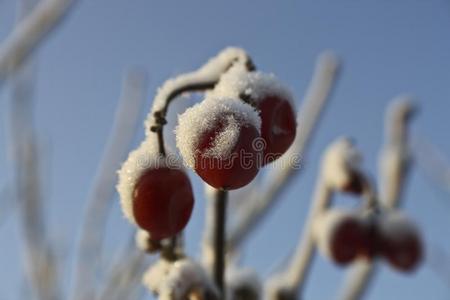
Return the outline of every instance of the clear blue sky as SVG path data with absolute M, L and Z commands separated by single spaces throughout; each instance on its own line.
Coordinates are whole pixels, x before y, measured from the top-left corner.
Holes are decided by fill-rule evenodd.
M 353 136 L 365 155 L 365 165 L 375 175 L 378 151 L 382 140 L 384 113 L 387 103 L 399 93 L 412 93 L 422 109 L 412 129 L 428 137 L 450 156 L 450 83 L 450 0 L 313 1 L 150 1 L 86 0 L 80 2 L 67 20 L 38 51 L 38 77 L 36 99 L 36 126 L 46 149 L 46 160 L 49 171 L 46 179 L 49 222 L 65 256 L 71 259 L 86 197 L 108 134 L 119 95 L 123 73 L 129 65 L 144 66 L 150 74 L 147 109 L 157 87 L 167 78 L 180 72 L 193 70 L 224 47 L 231 45 L 244 47 L 251 55 L 260 69 L 273 72 L 291 87 L 300 103 L 310 78 L 316 55 L 325 49 L 332 49 L 343 59 L 343 67 L 338 85 L 305 162 L 305 171 L 283 195 L 283 200 L 246 245 L 246 263 L 264 274 L 285 256 L 295 244 L 308 207 L 321 151 L 338 135 Z M 405 209 L 420 223 L 429 249 L 437 245 L 450 251 L 450 196 L 438 191 L 414 168 L 406 193 Z M 416 274 L 407 277 L 383 266 L 367 299 L 450 299 L 450 289 L 443 280 L 434 274 L 426 262 Z M 0 299 L 20 299 L 22 282 L 20 275 L 19 230 L 14 214 L 0 226 Z M 330 299 L 342 281 L 344 272 L 320 257 L 315 265 L 306 289 L 305 299 Z M 9 181 L 6 147 L 9 88 L 0 90 L 0 187 Z M 188 227 L 188 249 L 193 256 L 197 253 L 203 219 L 203 200 L 201 182 L 193 175 L 197 199 L 194 215 Z M 111 253 L 127 241 L 130 225 L 121 217 L 117 202 L 110 218 L 107 241 Z M 0 0 L 0 39 L 4 38 L 14 25 L 15 0 Z M 136 135 L 136 144 L 143 137 L 141 126 Z M 71 275 L 70 264 L 64 277 Z M 339 203 L 355 201 L 342 198 Z

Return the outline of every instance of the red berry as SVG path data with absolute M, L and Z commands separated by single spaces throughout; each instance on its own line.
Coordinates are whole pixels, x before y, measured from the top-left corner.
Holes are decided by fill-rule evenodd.
M 237 189 L 246 185 L 252 181 L 257 174 L 259 169 L 258 160 L 259 152 L 253 148 L 253 141 L 260 136 L 257 130 L 252 124 L 241 124 L 237 138 L 231 151 L 226 155 L 210 155 L 208 152 L 215 146 L 218 136 L 224 132 L 230 124 L 228 122 L 235 122 L 236 118 L 230 114 L 228 118 L 225 114 L 210 129 L 202 134 L 196 153 L 195 171 L 208 184 L 216 188 L 229 189 L 227 190 Z
M 194 205 L 193 191 L 188 177 L 181 169 L 172 169 L 165 167 L 160 168 L 152 168 L 145 171 L 137 181 L 134 188 L 132 205 L 134 219 L 138 226 L 148 231 L 153 239 L 157 240 L 172 237 L 184 229 L 188 222 Z
M 255 99 L 254 101 L 256 108 L 260 111 L 261 121 L 261 137 L 266 142 L 266 146 L 263 152 L 263 165 L 271 162 L 275 160 L 285 153 L 295 139 L 296 131 L 296 124 L 295 115 L 291 104 L 288 100 L 276 95 L 270 95 L 260 99 Z
M 200 103 L 186 110 L 178 119 L 179 123 L 175 131 L 177 144 L 184 161 L 207 183 L 217 189 L 236 189 L 244 186 L 251 182 L 258 173 L 262 154 L 261 149 L 257 149 L 253 144 L 260 139 L 260 132 L 261 120 L 254 108 L 238 99 L 232 98 L 219 98 L 211 96 Z
M 380 232 L 380 254 L 388 261 L 391 266 L 400 271 L 409 272 L 413 271 L 419 264 L 422 259 L 423 251 L 422 241 L 418 232 L 414 225 L 407 219 L 401 216 L 389 216 L 383 220 L 385 224 L 380 224 L 381 229 Z
M 292 104 L 292 96 L 289 90 L 273 75 L 261 72 L 254 71 L 250 72 L 242 65 L 236 64 L 227 71 L 221 78 L 214 91 L 217 95 L 226 96 L 240 99 L 254 107 L 260 113 L 261 121 L 261 136 L 265 143 L 265 148 L 263 153 L 262 166 L 275 160 L 285 153 L 294 140 L 296 133 L 296 123 L 294 109 Z
M 319 229 L 316 231 L 318 235 L 318 245 L 320 250 L 327 256 L 338 264 L 344 265 L 349 263 L 356 259 L 362 252 L 366 237 L 365 233 L 365 229 L 360 217 L 356 213 L 345 212 L 337 210 L 331 210 L 323 214 L 317 221 Z

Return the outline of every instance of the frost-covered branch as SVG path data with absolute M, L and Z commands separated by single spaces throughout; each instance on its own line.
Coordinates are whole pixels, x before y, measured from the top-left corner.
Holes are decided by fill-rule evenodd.
M 8 76 L 16 71 L 22 63 L 44 39 L 58 24 L 69 11 L 76 0 L 44 0 L 39 2 L 26 18 L 22 19 L 12 32 L 0 46 L 0 85 Z
M 104 231 L 108 214 L 115 191 L 114 187 L 117 181 L 116 172 L 127 153 L 131 144 L 136 128 L 140 114 L 141 109 L 145 99 L 147 86 L 146 79 L 146 75 L 139 71 L 131 71 L 126 76 L 123 85 L 122 95 L 119 101 L 112 130 L 109 137 L 88 198 L 84 221 L 82 228 L 77 268 L 75 279 L 75 285 L 74 296 L 78 299 L 93 299 L 96 277 L 97 264 L 101 254 L 102 238 Z
M 159 150 L 162 155 L 165 155 L 163 132 L 163 126 L 167 123 L 166 118 L 169 105 L 174 99 L 186 92 L 202 91 L 212 89 L 216 84 L 220 78 L 220 76 L 236 62 L 245 64 L 249 70 L 254 69 L 253 63 L 245 51 L 239 48 L 234 48 L 230 47 L 223 50 L 215 57 L 211 59 L 199 69 L 193 72 L 180 75 L 175 78 L 167 80 L 158 91 L 154 99 L 152 109 L 147 118 L 145 125 L 147 135 L 153 132 L 157 134 L 159 146 Z
M 316 189 L 312 199 L 310 211 L 304 228 L 295 251 L 288 265 L 287 269 L 269 279 L 266 292 L 268 300 L 293 299 L 297 299 L 297 295 L 302 292 L 306 277 L 309 271 L 315 256 L 315 241 L 313 232 L 313 228 L 316 218 L 326 210 L 330 205 L 333 193 L 337 191 L 346 191 L 348 187 L 359 185 L 363 186 L 367 193 L 371 193 L 371 188 L 367 183 L 367 178 L 360 169 L 360 163 L 361 155 L 348 138 L 340 138 L 331 144 L 323 155 L 321 165 L 319 176 L 317 180 Z M 372 202 L 372 196 L 367 199 Z
M 25 273 L 33 294 L 38 299 L 57 299 L 59 295 L 59 288 L 58 265 L 54 251 L 49 241 L 47 229 L 45 222 L 44 203 L 41 178 L 41 153 L 39 153 L 37 137 L 34 129 L 33 100 L 35 77 L 33 62 L 29 61 L 18 70 L 12 81 L 12 92 L 10 122 L 11 146 L 10 152 L 12 157 L 13 165 L 15 195 L 18 202 L 20 222 L 24 241 Z M 19 2 L 18 16 L 19 28 L 22 21 L 28 17 L 35 4 L 34 0 L 23 0 Z
M 406 96 L 400 96 L 393 101 L 387 112 L 385 127 L 385 143 L 381 151 L 379 168 L 380 196 L 381 201 L 387 208 L 392 209 L 399 206 L 406 179 L 411 161 L 409 150 L 408 131 L 409 121 L 415 110 L 410 98 Z M 376 263 L 362 262 L 356 262 L 349 272 L 339 297 L 344 300 L 352 300 L 361 299 L 375 275 Z
M 245 238 L 257 225 L 279 198 L 278 196 L 282 190 L 289 183 L 289 179 L 299 172 L 298 163 L 298 157 L 304 158 L 309 143 L 320 119 L 320 116 L 329 98 L 335 83 L 339 64 L 335 55 L 330 52 L 324 52 L 318 58 L 312 81 L 307 92 L 303 103 L 299 111 L 297 125 L 297 134 L 292 146 L 275 164 L 280 167 L 271 169 L 267 179 L 247 201 L 248 205 L 242 207 L 240 214 L 237 218 L 237 224 L 231 231 L 229 236 L 228 247 L 231 249 L 237 248 Z

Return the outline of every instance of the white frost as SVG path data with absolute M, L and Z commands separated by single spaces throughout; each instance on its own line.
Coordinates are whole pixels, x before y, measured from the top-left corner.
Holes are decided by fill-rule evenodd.
M 252 96 L 251 97 L 254 102 L 269 96 L 278 96 L 290 102 L 293 108 L 295 107 L 293 97 L 291 91 L 276 78 L 274 74 L 270 74 L 257 71 L 248 72 L 242 64 L 236 64 L 228 71 L 221 76 L 220 80 L 212 92 L 218 96 L 232 97 L 230 98 L 238 99 L 240 95 Z
M 135 184 L 143 173 L 147 170 L 153 168 L 167 167 L 179 169 L 183 169 L 182 161 L 175 155 L 166 149 L 166 157 L 159 155 L 158 142 L 156 138 L 156 134 L 152 134 L 145 139 L 138 148 L 131 152 L 119 171 L 118 172 L 118 183 L 116 187 L 119 194 L 122 210 L 125 216 L 131 223 L 136 224 L 133 213 L 133 195 Z
M 194 168 L 195 164 L 195 156 L 200 139 L 204 133 L 213 129 L 217 125 L 220 120 L 225 120 L 226 128 L 219 132 L 212 144 L 212 146 L 205 155 L 220 157 L 226 157 L 231 154 L 240 133 L 241 126 L 246 125 L 252 125 L 260 132 L 261 120 L 257 112 L 249 105 L 241 101 L 237 101 L 231 98 L 218 98 L 210 94 L 205 100 L 186 110 L 183 114 L 179 115 L 178 121 L 178 125 L 175 130 L 177 146 L 184 160 L 189 167 Z
M 340 138 L 327 149 L 322 160 L 322 172 L 325 183 L 329 188 L 340 190 L 349 184 L 352 175 L 355 171 L 360 172 L 361 154 L 348 138 Z
M 148 270 L 144 274 L 142 280 L 143 285 L 155 294 L 159 293 L 159 290 L 169 273 L 172 267 L 172 263 L 171 263 L 164 259 L 160 259 L 154 264 L 150 266 Z
M 214 289 L 212 284 L 204 269 L 196 262 L 188 258 L 186 258 L 172 263 L 162 260 L 159 261 L 154 265 L 144 274 L 143 283 L 147 288 L 159 296 L 159 299 L 164 300 L 178 300 L 187 299 L 186 295 L 194 289 L 205 292 L 206 290 L 211 291 Z
M 138 249 L 143 251 L 145 252 L 148 250 L 149 246 L 150 235 L 148 231 L 142 229 L 138 229 L 136 232 L 135 237 L 135 243 Z
M 393 240 L 401 240 L 406 237 L 415 236 L 419 236 L 419 231 L 417 227 L 413 221 L 409 219 L 407 215 L 399 211 L 388 211 L 381 214 L 379 221 L 379 229 L 383 236 L 387 237 Z

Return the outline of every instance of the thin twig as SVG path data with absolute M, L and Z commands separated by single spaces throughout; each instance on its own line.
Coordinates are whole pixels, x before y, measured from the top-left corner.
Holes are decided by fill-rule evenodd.
M 123 85 L 122 95 L 119 101 L 113 126 L 94 180 L 93 185 L 88 197 L 84 220 L 79 247 L 78 259 L 73 296 L 77 299 L 94 299 L 97 264 L 100 260 L 101 253 L 102 239 L 106 224 L 108 214 L 112 201 L 115 190 L 114 186 L 116 182 L 116 172 L 127 153 L 131 144 L 137 126 L 140 113 L 145 97 L 147 84 L 145 74 L 139 71 L 130 71 L 126 76 Z
M 387 112 L 385 132 L 385 143 L 382 149 L 380 157 L 380 171 L 379 175 L 380 187 L 380 198 L 385 207 L 389 209 L 394 209 L 400 205 L 402 193 L 405 187 L 405 182 L 411 162 L 411 158 L 409 153 L 408 132 L 408 127 L 410 118 L 415 110 L 410 98 L 405 96 L 400 96 L 393 101 Z M 361 299 L 369 286 L 375 275 L 376 269 L 376 263 L 357 261 L 350 271 L 339 294 L 339 299 L 348 300 L 354 300 Z
M 223 190 L 218 190 L 216 196 L 214 204 L 214 234 L 213 238 L 214 248 L 214 280 L 220 292 L 221 296 L 221 300 L 225 300 L 225 288 L 224 284 L 225 264 L 225 245 L 226 223 L 227 194 L 229 192 Z
M 38 3 L 30 14 L 20 22 L 6 39 L 0 47 L 0 87 L 8 76 L 14 73 L 22 63 L 44 39 L 59 23 L 68 12 L 76 0 L 44 0 Z
M 277 167 L 270 170 L 267 180 L 259 187 L 258 192 L 253 194 L 251 198 L 247 200 L 248 205 L 242 207 L 240 215 L 237 216 L 237 222 L 235 227 L 231 230 L 227 244 L 230 251 L 238 247 L 270 210 L 271 207 L 276 203 L 283 188 L 287 186 L 293 176 L 299 172 L 298 159 L 300 157 L 304 159 L 309 143 L 316 128 L 319 122 L 321 114 L 330 96 L 336 80 L 338 68 L 338 61 L 335 55 L 329 52 L 324 52 L 318 58 L 313 77 L 298 115 L 297 134 L 294 142 L 286 154 L 281 157 L 276 163 Z

